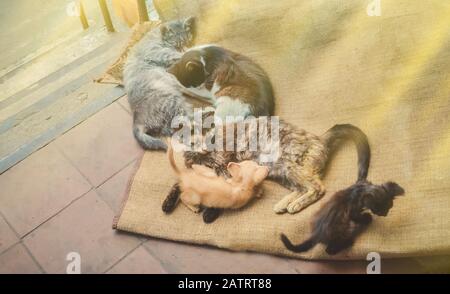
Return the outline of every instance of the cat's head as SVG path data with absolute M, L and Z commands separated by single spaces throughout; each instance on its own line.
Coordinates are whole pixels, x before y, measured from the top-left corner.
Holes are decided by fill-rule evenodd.
M 195 25 L 195 17 L 188 17 L 188 18 L 177 20 L 171 21 L 161 24 L 160 28 L 162 40 L 166 43 L 181 51 L 187 47 L 191 46 L 195 37 L 196 32 Z
M 370 184 L 365 187 L 364 186 L 363 197 L 364 206 L 369 209 L 375 214 L 381 216 L 386 216 L 393 205 L 393 201 L 396 196 L 404 195 L 404 189 L 396 183 L 392 182 L 388 182 L 381 185 L 374 185 Z
M 206 79 L 207 74 L 205 68 L 205 63 L 204 58 L 201 50 L 193 50 L 191 49 L 184 53 L 180 60 L 173 64 L 168 70 L 169 73 L 173 74 L 182 85 L 186 87 L 197 87 L 204 83 Z
M 267 176 L 268 176 L 269 170 L 267 166 L 260 166 L 255 162 L 250 160 L 246 160 L 238 163 L 236 162 L 231 162 L 227 165 L 227 169 L 232 178 L 237 182 L 241 182 L 245 184 L 249 185 L 253 187 L 258 185 L 262 183 Z

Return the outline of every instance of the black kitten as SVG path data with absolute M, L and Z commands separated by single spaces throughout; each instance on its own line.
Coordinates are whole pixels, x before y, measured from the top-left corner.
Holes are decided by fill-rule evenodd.
M 361 181 L 344 190 L 338 192 L 318 212 L 313 222 L 313 231 L 311 237 L 299 245 L 293 245 L 285 235 L 281 233 L 281 239 L 286 248 L 294 252 L 303 252 L 310 249 L 319 243 L 326 244 L 326 253 L 333 255 L 351 246 L 356 238 L 372 221 L 372 217 L 369 211 L 380 216 L 386 216 L 393 205 L 393 199 L 397 196 L 405 194 L 403 188 L 393 182 L 388 182 L 381 185 L 375 185 L 365 181 Z

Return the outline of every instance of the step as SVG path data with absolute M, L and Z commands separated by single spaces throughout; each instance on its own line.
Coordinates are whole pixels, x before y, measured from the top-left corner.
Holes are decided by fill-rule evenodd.
M 0 110 L 0 134 L 6 131 L 10 128 L 19 123 L 30 115 L 41 110 L 61 97 L 69 94 L 83 85 L 92 81 L 104 72 L 108 66 L 114 61 L 123 46 L 120 43 L 110 47 L 108 51 L 104 52 L 97 52 L 97 58 L 95 56 L 88 61 L 80 64 L 63 75 L 61 75 L 55 80 L 37 88 L 26 96 L 17 98 L 8 105 Z
M 98 78 L 119 55 L 127 42 L 129 33 L 117 33 L 112 35 L 110 40 L 103 45 L 71 62 L 42 78 L 38 81 L 0 102 L 3 106 L 0 110 L 0 174 L 54 139 L 124 95 L 124 89 L 115 85 L 97 84 L 93 82 L 94 78 Z
M 81 64 L 86 63 L 90 61 L 95 57 L 99 56 L 99 53 L 107 51 L 109 48 L 113 47 L 117 50 L 121 49 L 114 45 L 117 41 L 121 42 L 122 37 L 123 39 L 123 34 L 119 34 L 110 37 L 109 41 L 90 51 L 85 54 L 80 56 L 73 60 L 72 58 L 68 58 L 69 62 L 65 63 L 60 67 L 51 72 L 47 75 L 32 83 L 27 85 L 27 86 L 14 94 L 0 101 L 0 109 L 3 109 L 8 106 L 16 102 L 42 87 L 57 80 L 62 76 L 66 74 L 76 68 L 81 66 Z M 117 51 L 115 53 L 117 56 Z M 31 71 L 33 69 L 28 69 Z
M 96 49 L 113 38 L 117 34 L 112 34 L 108 33 L 104 30 L 92 29 L 69 37 L 56 45 L 49 44 L 38 52 L 30 53 L 29 57 L 24 59 L 13 67 L 0 70 L 0 83 L 2 90 L 0 93 L 0 102 L 29 87 L 41 79 L 83 56 Z
M 63 97 L 42 111 L 36 113 L 26 118 L 21 124 L 14 127 L 0 135 L 0 174 L 16 164 L 64 133 L 121 97 L 125 95 L 124 89 L 119 86 L 103 84 L 97 84 L 92 82 L 83 86 L 75 92 Z

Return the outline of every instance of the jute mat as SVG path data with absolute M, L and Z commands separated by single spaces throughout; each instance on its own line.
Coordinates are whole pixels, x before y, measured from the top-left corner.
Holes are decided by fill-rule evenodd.
M 332 258 L 337 259 L 365 259 L 368 252 L 375 251 L 386 257 L 444 255 L 450 253 L 450 54 L 449 18 L 450 6 L 446 1 L 382 1 L 382 16 L 367 16 L 367 1 L 271 1 L 233 1 L 180 1 L 158 0 L 154 2 L 164 20 L 194 14 L 199 17 L 199 43 L 216 43 L 250 56 L 265 68 L 273 82 L 276 94 L 276 114 L 297 126 L 319 134 L 337 123 L 353 123 L 367 133 L 372 149 L 372 161 L 368 179 L 378 183 L 393 179 L 405 188 L 406 196 L 397 199 L 387 218 L 376 218 L 366 232 L 360 236 L 352 248 Z M 293 254 L 285 250 L 278 236 L 283 231 L 295 242 L 303 241 L 309 234 L 311 217 L 334 192 L 351 184 L 356 179 L 356 153 L 353 146 L 346 144 L 331 163 L 325 181 L 328 192 L 323 199 L 296 215 L 276 215 L 271 208 L 287 191 L 275 183 L 266 181 L 264 196 L 241 210 L 225 212 L 214 224 L 204 224 L 201 217 L 180 204 L 172 214 L 166 216 L 161 210 L 161 205 L 175 179 L 163 152 L 146 152 L 133 179 L 122 211 L 114 223 L 117 229 L 171 240 L 210 245 L 235 250 L 247 250 L 312 259 L 330 259 L 321 245 L 303 254 Z

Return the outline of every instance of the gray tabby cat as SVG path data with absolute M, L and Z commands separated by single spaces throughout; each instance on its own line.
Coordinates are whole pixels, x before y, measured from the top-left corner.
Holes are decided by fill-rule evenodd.
M 325 193 L 325 187 L 322 181 L 326 166 L 335 151 L 341 146 L 344 141 L 353 141 L 357 147 L 358 161 L 358 175 L 357 182 L 363 183 L 367 178 L 370 159 L 370 148 L 367 137 L 360 129 L 350 124 L 335 125 L 320 137 L 281 120 L 274 126 L 278 128 L 278 138 L 275 137 L 279 143 L 279 155 L 274 161 L 262 162 L 262 150 L 273 150 L 272 143 L 272 130 L 271 121 L 264 122 L 264 117 L 254 118 L 259 128 L 248 128 L 239 139 L 237 131 L 232 132 L 234 137 L 227 137 L 224 129 L 213 127 L 200 138 L 206 142 L 215 142 L 218 134 L 222 139 L 216 141 L 223 143 L 222 151 L 197 150 L 184 152 L 185 164 L 188 168 L 195 164 L 205 165 L 215 170 L 218 175 L 229 176 L 226 168 L 229 162 L 240 162 L 246 160 L 252 160 L 269 167 L 269 179 L 275 180 L 292 192 L 281 199 L 274 207 L 275 213 L 296 213 L 320 199 Z M 268 143 L 258 144 L 258 150 L 254 151 L 233 149 L 229 151 L 225 148 L 227 141 L 233 139 L 234 143 L 240 139 L 244 144 L 240 146 L 250 146 L 250 139 L 265 136 Z M 169 213 L 175 208 L 180 192 L 179 185 L 175 184 L 166 198 L 162 207 L 164 212 Z M 213 221 L 220 215 L 221 210 L 213 208 L 207 208 L 202 217 L 207 224 Z M 233 122 L 230 129 L 237 130 L 237 123 Z M 260 132 L 267 128 L 267 133 Z M 367 187 L 372 184 L 365 182 Z
M 195 20 L 192 16 L 186 19 L 168 22 L 149 32 L 134 48 L 127 60 L 124 70 L 124 83 L 130 106 L 133 112 L 134 121 L 133 132 L 136 139 L 144 149 L 167 149 L 166 144 L 160 139 L 154 136 L 170 136 L 173 132 L 171 125 L 173 117 L 181 115 L 191 115 L 192 107 L 185 99 L 183 94 L 189 95 L 189 91 L 179 83 L 174 76 L 165 70 L 182 56 L 181 51 L 192 44 L 195 34 Z

